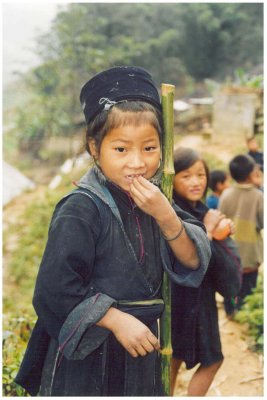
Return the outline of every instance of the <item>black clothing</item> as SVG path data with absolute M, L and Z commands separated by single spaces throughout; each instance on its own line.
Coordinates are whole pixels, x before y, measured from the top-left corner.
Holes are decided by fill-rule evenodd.
M 160 259 L 160 250 L 157 245 L 159 241 L 159 230 L 156 221 L 137 207 L 129 195 L 108 181 L 107 186 L 110 192 L 113 197 L 118 208 L 127 234 L 133 246 L 136 255 L 146 277 L 149 282 L 154 282 L 156 288 L 158 287 L 162 278 L 162 267 Z
M 215 290 L 212 277 L 212 266 L 216 259 L 214 252 L 214 248 L 211 243 L 212 254 L 208 269 L 202 282 L 199 288 L 188 288 L 172 283 L 172 337 L 173 357 L 184 361 L 188 369 L 192 368 L 199 363 L 204 366 L 208 366 L 223 359 L 223 355 L 221 351 L 221 346 L 218 322 L 218 314 L 215 297 Z M 181 198 L 175 192 L 174 199 L 175 203 L 202 222 L 205 215 L 209 210 L 202 202 L 198 201 L 196 207 L 192 207 L 189 202 Z
M 264 161 L 263 152 L 255 151 L 250 151 L 249 150 L 248 155 L 252 157 L 256 163 L 260 166 L 261 171 L 263 172 L 264 168 Z
M 248 273 L 243 274 L 242 277 L 242 286 L 240 291 L 236 297 L 237 298 L 225 298 L 224 301 L 224 306 L 226 314 L 230 316 L 237 311 L 240 310 L 243 305 L 245 301 L 244 302 L 245 297 L 251 294 L 253 290 L 257 286 L 258 270 L 256 270 L 256 271 Z
M 97 74 L 88 81 L 83 87 L 81 91 L 80 98 L 84 113 L 86 122 L 88 124 L 99 113 L 103 110 L 108 110 L 113 105 L 119 102 L 127 100 L 143 101 L 151 104 L 161 111 L 161 104 L 159 94 L 150 74 L 143 68 L 131 66 L 120 66 L 108 69 Z
M 177 212 L 184 221 L 185 228 L 189 236 L 196 244 L 200 261 L 199 269 L 193 271 L 183 266 L 173 255 L 152 218 L 138 209 L 140 231 L 126 194 L 102 181 L 95 167 L 85 175 L 79 184 L 79 188 L 59 202 L 55 209 L 49 230 L 48 240 L 37 278 L 33 301 L 38 320 L 31 337 L 16 381 L 34 395 L 38 393 L 41 381 L 40 394 L 44 396 L 95 396 L 110 395 L 110 381 L 115 380 L 113 393 L 126 396 L 149 395 L 162 395 L 161 382 L 159 377 L 160 359 L 158 352 L 154 352 L 144 357 L 132 358 L 113 337 L 110 331 L 96 325 L 111 306 L 116 307 L 137 317 L 142 321 L 157 335 L 157 321 L 163 311 L 163 302 L 161 298 L 162 273 L 164 268 L 172 279 L 178 283 L 198 287 L 205 273 L 210 255 L 210 248 L 205 234 L 197 221 L 191 225 L 192 218 L 187 219 L 188 215 L 177 207 Z M 140 260 L 141 243 L 143 243 L 144 255 Z M 42 345 L 42 352 L 38 352 L 38 343 Z M 118 359 L 114 360 L 114 348 Z M 147 380 L 138 379 L 144 375 Z M 123 379 L 120 373 L 124 371 Z M 122 220 L 122 214 L 126 221 Z

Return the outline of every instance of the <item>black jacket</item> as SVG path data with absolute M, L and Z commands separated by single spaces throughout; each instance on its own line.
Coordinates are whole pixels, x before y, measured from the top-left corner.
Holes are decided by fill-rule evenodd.
M 114 339 L 108 330 L 94 325 L 106 312 L 111 305 L 131 313 L 141 319 L 157 334 L 157 320 L 163 310 L 161 296 L 162 273 L 164 268 L 172 280 L 182 285 L 199 286 L 205 273 L 210 255 L 210 246 L 201 225 L 177 207 L 177 212 L 185 221 L 185 229 L 197 246 L 200 262 L 199 268 L 193 271 L 183 266 L 173 255 L 156 225 L 151 225 L 160 255 L 159 267 L 153 282 L 149 280 L 141 267 L 120 215 L 117 205 L 98 172 L 94 169 L 86 174 L 79 184 L 79 188 L 61 200 L 55 209 L 50 226 L 48 240 L 38 275 L 34 295 L 33 302 L 38 318 L 16 381 L 34 395 L 38 393 L 42 377 L 45 395 L 110 395 L 106 370 L 113 373 L 114 367 L 109 369 L 107 356 L 115 346 L 119 346 L 116 351 L 121 352 L 119 344 L 114 343 Z M 144 386 L 140 388 L 140 382 L 129 387 L 123 383 L 122 395 L 150 395 L 158 393 L 154 386 L 155 376 L 159 359 L 155 354 L 136 359 L 126 356 L 129 375 L 151 370 Z M 134 307 L 136 301 L 152 301 L 153 305 Z M 140 216 L 152 220 L 146 213 Z M 121 360 L 125 357 L 123 350 Z

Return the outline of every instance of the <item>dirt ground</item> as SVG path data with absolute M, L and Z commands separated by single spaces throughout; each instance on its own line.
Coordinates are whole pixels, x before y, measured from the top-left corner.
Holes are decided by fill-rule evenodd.
M 245 148 L 245 139 L 238 137 L 228 137 L 224 138 L 212 136 L 207 136 L 199 134 L 192 135 L 188 135 L 182 136 L 176 144 L 175 147 L 181 146 L 184 147 L 190 147 L 200 152 L 209 153 L 217 158 L 226 164 L 226 166 L 234 155 L 234 149 Z

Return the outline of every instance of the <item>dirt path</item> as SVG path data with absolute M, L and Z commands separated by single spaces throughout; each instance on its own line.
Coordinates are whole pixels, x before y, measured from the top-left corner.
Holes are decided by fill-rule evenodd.
M 231 158 L 235 155 L 233 152 L 235 148 L 242 147 L 243 144 L 239 137 L 233 138 L 217 138 L 208 139 L 204 137 L 200 134 L 194 135 L 186 135 L 177 142 L 175 147 L 181 146 L 184 147 L 191 147 L 196 150 L 205 153 L 209 153 L 219 159 L 227 165 Z M 223 145 L 221 144 L 223 139 Z

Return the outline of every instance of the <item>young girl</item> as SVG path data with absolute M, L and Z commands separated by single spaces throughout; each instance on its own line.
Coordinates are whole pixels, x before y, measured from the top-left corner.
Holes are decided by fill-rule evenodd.
M 208 169 L 206 164 L 195 151 L 188 148 L 179 148 L 175 151 L 174 160 L 175 177 L 174 182 L 174 200 L 176 204 L 199 220 L 204 222 L 211 243 L 212 255 L 208 270 L 200 287 L 196 288 L 186 288 L 176 284 L 172 284 L 172 341 L 173 353 L 171 373 L 171 388 L 173 395 L 177 374 L 183 361 L 189 370 L 200 363 L 188 386 L 188 396 L 205 396 L 215 376 L 223 361 L 218 323 L 218 317 L 215 296 L 216 288 L 213 271 L 217 261 L 215 244 L 213 238 L 218 236 L 222 240 L 226 224 L 229 228 L 226 234 L 232 233 L 233 225 L 230 220 L 226 220 L 219 210 L 209 209 L 201 201 L 206 193 L 208 185 Z M 224 263 L 230 262 L 226 259 Z
M 158 187 L 162 132 L 162 119 L 159 95 L 150 75 L 143 69 L 136 67 L 115 67 L 98 74 L 86 83 L 82 89 L 80 97 L 87 124 L 86 146 L 96 163 L 79 182 L 79 187 L 60 201 L 54 212 L 49 231 L 48 240 L 37 278 L 33 302 L 38 317 L 20 370 L 16 380 L 33 395 L 54 396 L 149 396 L 162 394 L 160 375 L 160 360 L 157 321 L 164 309 L 161 291 L 163 267 L 174 282 L 198 287 L 204 275 L 210 258 L 210 247 L 205 233 L 201 226 L 180 209 L 176 213 Z

